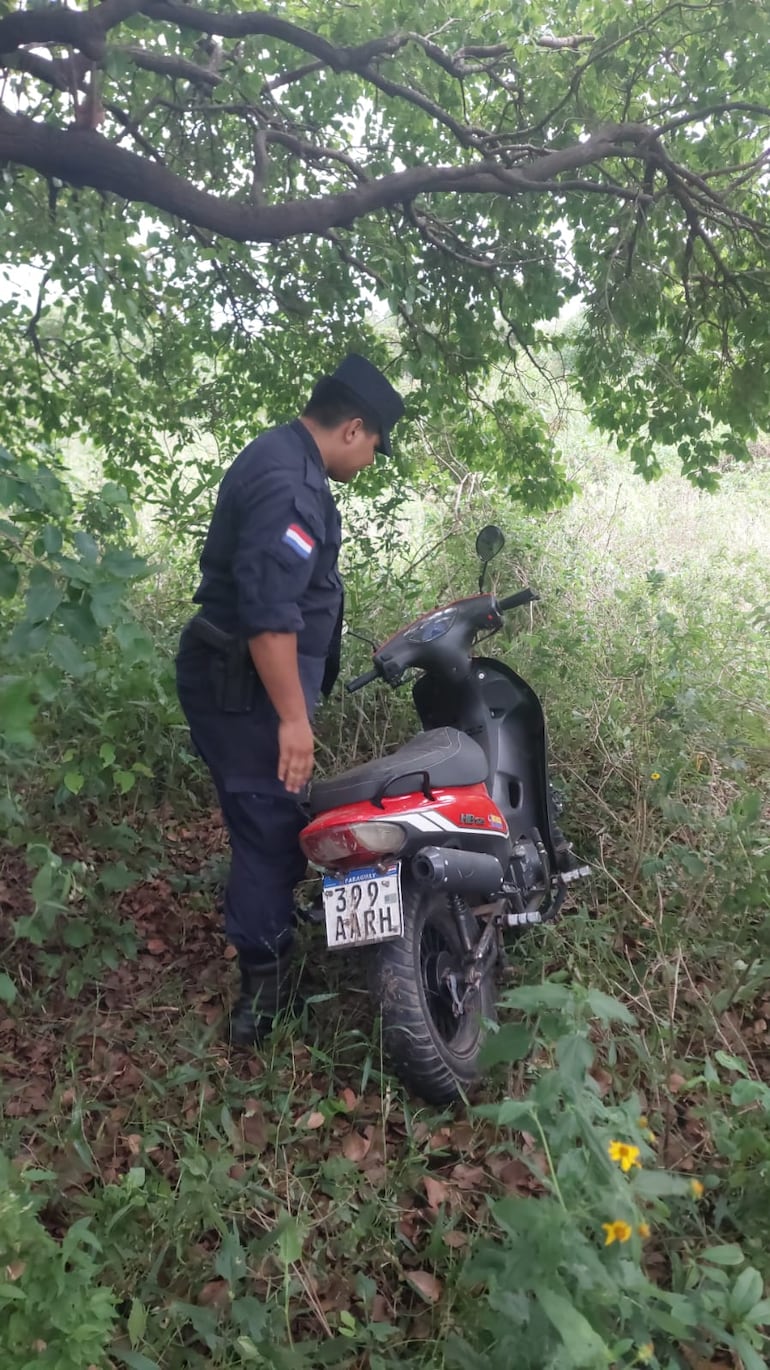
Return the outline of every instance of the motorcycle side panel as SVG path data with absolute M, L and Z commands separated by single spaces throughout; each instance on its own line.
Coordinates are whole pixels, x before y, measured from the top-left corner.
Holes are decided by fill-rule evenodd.
M 338 807 L 319 814 L 300 834 L 300 838 L 352 823 L 389 820 L 400 823 L 407 830 L 407 843 L 399 855 L 400 859 L 408 858 L 422 846 L 452 846 L 495 855 L 506 866 L 511 843 L 506 820 L 491 798 L 486 785 L 481 783 L 445 790 L 435 789 L 431 800 L 420 792 L 396 797 L 384 797 L 381 808 L 368 801 Z M 350 862 L 335 862 L 336 869 Z
M 541 703 L 532 688 L 504 663 L 496 659 L 474 658 L 470 675 L 460 684 L 451 685 L 426 673 L 413 686 L 413 699 L 424 728 L 450 726 L 464 731 L 481 745 L 489 761 L 489 789 L 496 806 L 507 821 L 513 840 L 529 836 L 534 828 L 541 834 L 553 869 L 557 864 L 555 818 L 552 811 L 548 773 L 546 725 Z

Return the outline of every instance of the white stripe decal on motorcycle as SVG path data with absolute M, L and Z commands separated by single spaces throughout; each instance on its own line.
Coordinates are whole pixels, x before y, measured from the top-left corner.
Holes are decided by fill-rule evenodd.
M 483 833 L 488 835 L 507 836 L 506 830 L 496 828 L 461 826 L 453 823 L 441 814 L 432 814 L 413 812 L 402 813 L 393 816 L 395 821 L 403 820 L 418 830 L 426 833 L 435 832 L 452 832 L 466 835 L 470 832 Z

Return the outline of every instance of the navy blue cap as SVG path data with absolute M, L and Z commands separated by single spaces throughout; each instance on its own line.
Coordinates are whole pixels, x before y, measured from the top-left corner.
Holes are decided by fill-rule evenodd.
M 343 384 L 351 391 L 378 417 L 379 423 L 380 442 L 377 449 L 386 455 L 391 456 L 390 431 L 405 412 L 403 400 L 381 371 L 364 357 L 351 352 L 342 362 L 333 374 L 333 378 Z

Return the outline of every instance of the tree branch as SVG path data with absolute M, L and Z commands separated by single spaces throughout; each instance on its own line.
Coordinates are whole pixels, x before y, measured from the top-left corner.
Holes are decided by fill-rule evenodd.
M 146 163 L 141 157 L 117 146 L 95 131 L 70 128 L 64 131 L 0 108 L 0 160 L 7 159 L 50 176 L 143 203 L 236 241 L 280 241 L 306 233 L 318 234 L 422 194 L 449 191 L 479 194 L 513 194 L 559 190 L 555 177 L 595 164 L 610 156 L 627 155 L 636 143 L 636 155 L 649 156 L 650 130 L 643 126 L 609 127 L 583 142 L 545 154 L 523 170 L 505 170 L 494 163 L 480 162 L 467 166 L 410 167 L 334 195 L 260 206 L 218 196 L 199 189 L 168 169 Z M 573 187 L 585 191 L 593 184 L 576 182 Z
M 577 35 L 562 37 L 558 37 L 550 35 L 544 35 L 534 40 L 537 47 L 559 51 L 564 50 L 578 50 L 581 46 L 594 43 L 596 39 L 595 35 Z
M 203 67 L 176 55 L 160 53 L 138 46 L 130 46 L 123 48 L 117 48 L 113 50 L 128 56 L 135 65 L 141 68 L 176 79 L 182 79 L 195 84 L 215 87 L 221 82 L 221 76 L 212 69 Z
M 49 4 L 43 9 L 17 11 L 0 19 L 0 53 L 12 53 L 22 46 L 52 43 L 68 45 L 80 51 L 92 60 L 99 61 L 104 54 L 106 32 L 143 9 L 144 0 L 104 0 L 89 11 L 78 11 L 61 4 Z

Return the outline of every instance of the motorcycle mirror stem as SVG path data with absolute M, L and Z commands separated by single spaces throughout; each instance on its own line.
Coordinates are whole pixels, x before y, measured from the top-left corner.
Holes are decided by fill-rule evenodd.
M 377 649 L 377 645 L 374 640 L 365 635 L 346 627 L 346 633 L 351 636 L 367 644 L 371 648 L 374 653 Z
M 479 579 L 479 593 L 483 593 L 484 585 L 488 563 L 499 554 L 505 544 L 505 538 L 501 529 L 497 525 L 489 524 L 482 528 L 477 535 L 475 546 L 477 555 L 482 563 L 481 573 Z

